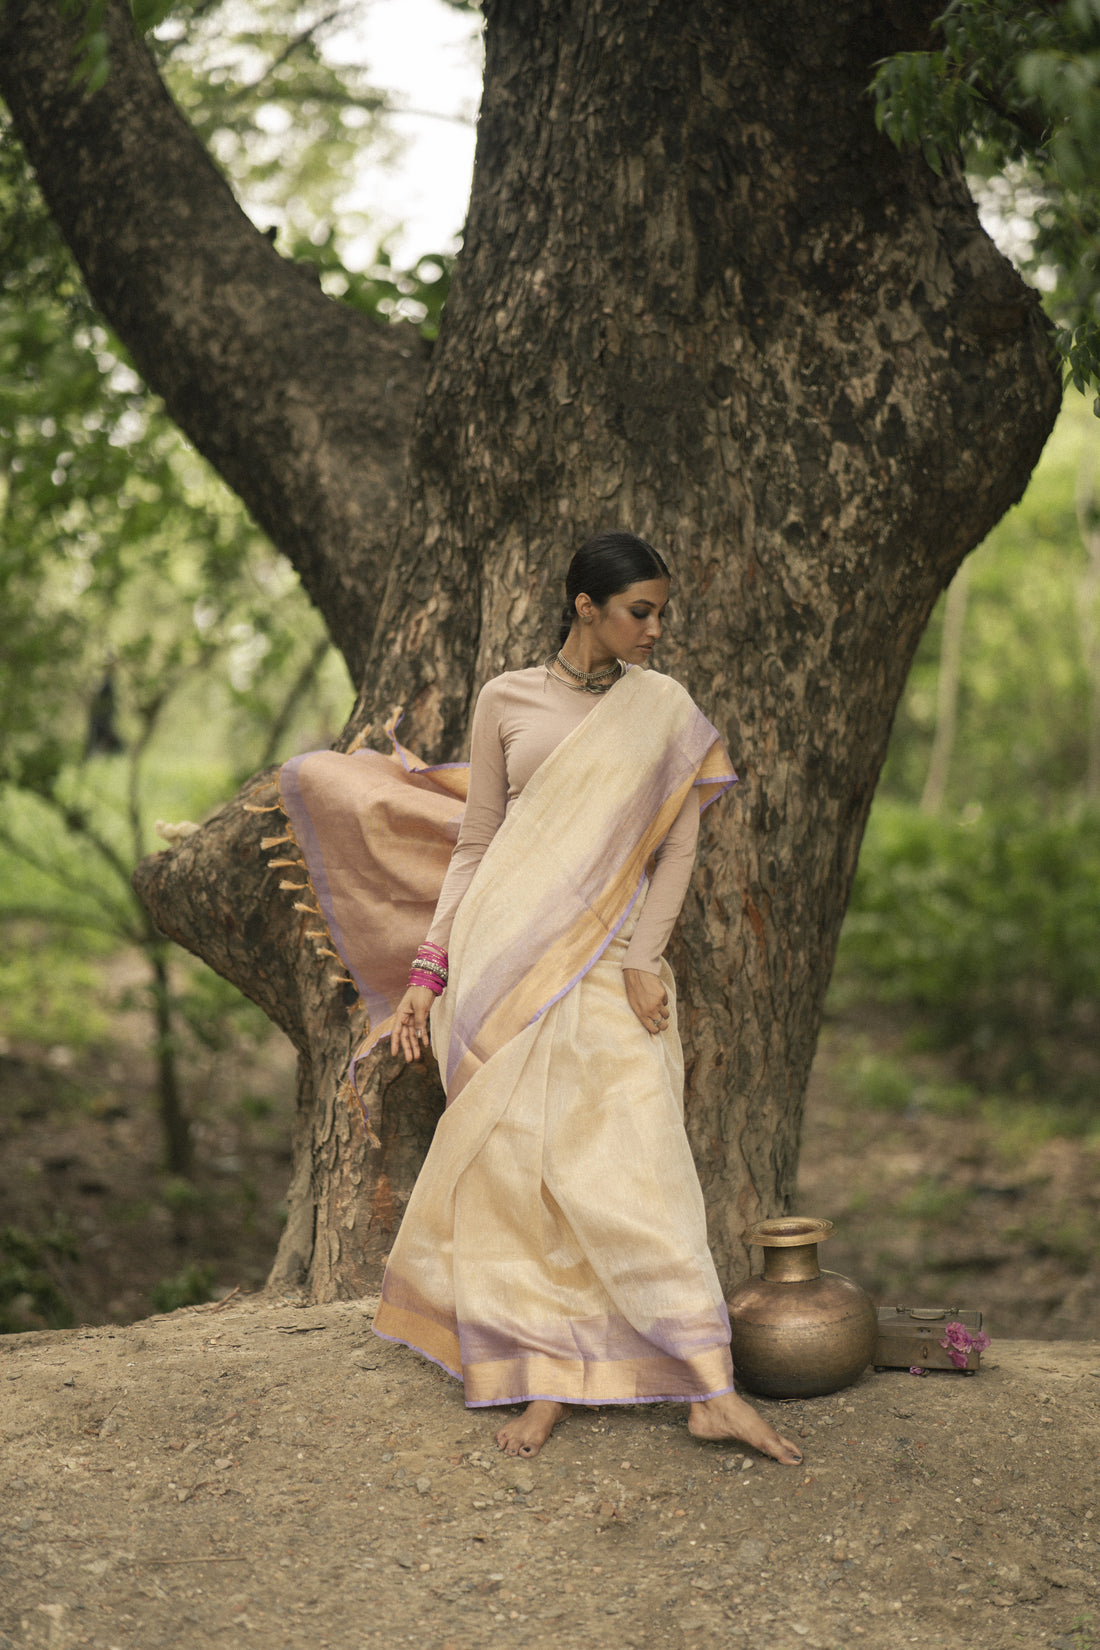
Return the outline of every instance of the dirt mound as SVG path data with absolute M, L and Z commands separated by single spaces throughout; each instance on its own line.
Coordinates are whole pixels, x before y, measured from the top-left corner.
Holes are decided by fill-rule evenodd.
M 690 1439 L 682 1406 L 572 1412 L 535 1462 L 507 1461 L 492 1446 L 495 1412 L 465 1411 L 458 1385 L 412 1354 L 370 1335 L 370 1302 L 311 1307 L 259 1296 L 115 1327 L 10 1336 L 0 1341 L 0 1427 L 7 1485 L 0 1520 L 0 1646 L 149 1650 L 162 1646 L 327 1646 L 340 1650 L 408 1641 L 442 1650 L 484 1646 L 745 1646 L 747 1650 L 831 1650 L 912 1644 L 1015 1650 L 1022 1644 L 1085 1650 L 1100 1639 L 1095 1470 L 1099 1442 L 1100 1344 L 995 1341 L 978 1377 L 867 1373 L 855 1387 L 829 1398 L 761 1406 L 782 1430 L 803 1439 L 806 1461 L 798 1470 Z

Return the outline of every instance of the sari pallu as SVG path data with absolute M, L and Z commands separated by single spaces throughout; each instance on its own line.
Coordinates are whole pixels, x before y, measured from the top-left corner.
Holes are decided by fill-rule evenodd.
M 707 1244 L 702 1196 L 682 1121 L 683 1072 L 671 971 L 661 963 L 671 1011 L 669 1029 L 652 1039 L 626 1001 L 621 965 L 645 890 L 645 867 L 693 786 L 703 806 L 734 781 L 717 734 L 678 684 L 653 672 L 631 671 L 541 765 L 492 841 L 457 914 L 450 942 L 451 985 L 432 1011 L 433 1037 L 449 1100 L 395 1240 L 375 1321 L 376 1333 L 408 1344 L 463 1380 L 471 1407 L 553 1397 L 572 1404 L 693 1400 L 732 1390 L 728 1318 Z

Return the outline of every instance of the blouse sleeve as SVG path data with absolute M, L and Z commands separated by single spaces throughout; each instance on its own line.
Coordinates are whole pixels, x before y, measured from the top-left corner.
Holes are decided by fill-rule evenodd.
M 485 852 L 505 817 L 508 785 L 504 753 L 500 735 L 500 711 L 494 689 L 495 683 L 490 682 L 481 689 L 475 708 L 472 727 L 469 790 L 457 840 L 445 877 L 427 939 L 434 944 L 447 948 L 455 914 Z
M 623 966 L 655 974 L 659 973 L 659 963 L 684 900 L 694 866 L 699 830 L 699 800 L 696 791 L 692 786 L 668 833 L 656 851 L 655 864 L 643 909 L 623 960 Z

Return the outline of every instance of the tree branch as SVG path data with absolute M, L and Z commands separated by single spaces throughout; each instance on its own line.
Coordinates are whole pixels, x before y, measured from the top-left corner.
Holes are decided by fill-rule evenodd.
M 316 19 L 316 20 L 289 40 L 283 50 L 279 52 L 253 81 L 241 85 L 229 97 L 230 102 L 242 99 L 256 92 L 303 46 L 309 44 L 318 32 L 334 20 L 339 14 L 339 7 Z
M 72 76 L 81 19 L 65 19 L 52 0 L 8 0 L 0 9 L 0 88 L 53 212 L 78 260 L 92 296 L 180 427 L 247 504 L 259 524 L 291 559 L 357 679 L 371 631 L 364 617 L 383 578 L 404 475 L 407 441 L 425 370 L 427 348 L 410 326 L 382 327 L 322 295 L 311 272 L 281 258 L 245 216 L 211 159 L 166 93 L 149 52 L 134 35 L 125 5 L 111 0 L 105 20 L 111 39 L 111 74 L 95 94 Z

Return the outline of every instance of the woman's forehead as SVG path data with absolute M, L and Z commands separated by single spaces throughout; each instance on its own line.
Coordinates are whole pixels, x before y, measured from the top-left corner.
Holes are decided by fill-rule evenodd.
M 670 588 L 670 581 L 662 575 L 651 579 L 634 582 L 618 593 L 618 598 L 626 602 L 645 601 L 661 605 L 668 599 Z

